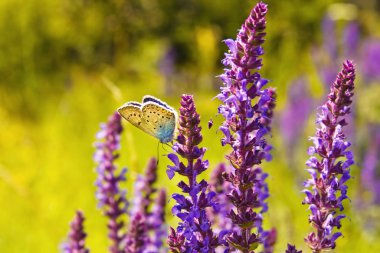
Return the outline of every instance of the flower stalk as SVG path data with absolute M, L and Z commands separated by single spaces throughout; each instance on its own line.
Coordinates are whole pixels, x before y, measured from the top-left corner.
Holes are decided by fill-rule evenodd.
M 126 169 L 122 169 L 118 174 L 116 165 L 114 164 L 119 155 L 118 155 L 117 151 L 120 147 L 120 135 L 123 129 L 121 123 L 121 116 L 116 112 L 109 119 L 107 123 L 101 125 L 101 130 L 98 132 L 97 137 L 99 141 L 95 143 L 96 149 L 94 159 L 98 165 L 96 169 L 98 176 L 96 183 L 97 189 L 96 195 L 99 207 L 102 208 L 104 214 L 108 219 L 108 236 L 111 240 L 110 253 L 123 253 L 122 244 L 125 239 L 124 225 L 125 226 L 122 216 L 126 214 L 128 203 L 125 196 L 125 191 L 120 189 L 120 184 L 126 180 Z
M 270 126 L 276 95 L 274 89 L 261 89 L 269 82 L 262 78 L 257 71 L 262 67 L 262 56 L 264 52 L 262 46 L 265 36 L 267 5 L 260 1 L 253 9 L 238 33 L 236 40 L 229 39 L 225 41 L 229 49 L 223 62 L 226 67 L 225 72 L 220 77 L 224 84 L 218 97 L 223 103 L 219 108 L 219 112 L 226 119 L 220 129 L 223 133 L 222 145 L 228 145 L 232 147 L 232 152 L 226 156 L 233 168 L 230 173 L 225 173 L 223 178 L 231 184 L 231 190 L 228 197 L 233 206 L 228 215 L 234 225 L 239 228 L 229 232 L 227 239 L 230 248 L 246 253 L 253 252 L 259 244 L 263 244 L 266 252 L 270 252 L 274 242 L 266 242 L 267 239 L 273 240 L 274 237 L 269 238 L 270 233 L 262 229 L 262 213 L 266 212 L 268 208 L 265 201 L 268 196 L 268 188 L 265 180 L 267 176 L 258 165 L 265 159 L 271 160 L 270 153 L 271 147 L 263 137 L 270 132 Z
M 73 221 L 71 222 L 70 227 L 70 231 L 68 235 L 68 240 L 63 246 L 63 252 L 66 253 L 87 253 L 91 252 L 85 247 L 85 242 L 86 234 L 84 231 L 84 216 L 82 212 L 81 211 L 77 211 Z
M 176 200 L 176 204 L 172 209 L 172 213 L 178 217 L 181 221 L 176 230 L 172 228 L 168 239 L 169 248 L 174 252 L 215 252 L 215 248 L 221 244 L 222 240 L 215 235 L 211 227 L 211 223 L 206 212 L 207 208 L 215 207 L 214 197 L 215 193 L 208 190 L 208 183 L 204 180 L 198 181 L 197 177 L 208 168 L 208 161 L 202 159 L 206 149 L 198 147 L 202 140 L 200 122 L 200 118 L 196 110 L 192 95 L 182 95 L 178 130 L 179 134 L 176 142 L 173 146 L 174 153 L 168 155 L 169 159 L 173 162 L 173 165 L 169 166 L 167 172 L 169 178 L 172 179 L 175 174 L 181 175 L 187 178 L 187 182 L 181 180 L 178 186 L 186 196 L 182 194 L 173 194 L 172 198 Z M 181 157 L 184 162 L 180 161 Z
M 153 200 L 153 195 L 157 192 L 157 188 L 154 185 L 157 179 L 157 161 L 155 158 L 151 158 L 146 169 L 144 176 L 138 175 L 135 185 L 135 190 L 133 206 L 131 214 L 131 220 L 126 237 L 126 252 L 131 253 L 135 253 L 142 252 L 146 253 L 155 252 L 165 252 L 166 248 L 162 246 L 163 239 L 167 233 L 166 231 L 164 211 L 166 204 L 166 193 L 164 189 L 161 189 L 158 193 L 155 204 Z
M 346 182 L 350 177 L 349 167 L 354 163 L 352 152 L 347 149 L 352 144 L 347 141 L 343 132 L 343 127 L 347 125 L 345 117 L 350 113 L 354 86 L 355 74 L 355 70 L 353 62 L 348 60 L 343 63 L 343 68 L 337 77 L 330 89 L 327 102 L 321 108 L 321 112 L 318 116 L 317 123 L 319 127 L 316 132 L 315 136 L 310 138 L 314 144 L 308 151 L 310 157 L 306 164 L 309 168 L 311 178 L 305 182 L 305 191 L 306 196 L 303 203 L 308 205 L 311 212 L 309 216 L 309 222 L 315 230 L 304 239 L 314 253 L 318 253 L 330 249 L 334 249 L 336 245 L 335 241 L 342 235 L 340 232 L 333 233 L 333 228 L 341 228 L 341 220 L 346 215 L 338 215 L 338 212 L 344 210 L 342 201 L 347 198 L 347 187 Z

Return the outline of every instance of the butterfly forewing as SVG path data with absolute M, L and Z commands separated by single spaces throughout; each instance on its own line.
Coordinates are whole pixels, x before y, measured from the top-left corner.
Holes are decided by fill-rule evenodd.
M 129 102 L 124 105 L 118 109 L 119 114 L 133 125 L 147 133 L 153 136 L 155 136 L 155 132 L 149 127 L 144 118 L 141 109 L 141 104 L 136 102 Z
M 164 102 L 152 96 L 148 95 L 147 95 L 143 97 L 142 104 L 144 105 L 149 103 L 150 102 L 154 103 L 152 104 L 157 104 L 169 110 L 174 110 Z

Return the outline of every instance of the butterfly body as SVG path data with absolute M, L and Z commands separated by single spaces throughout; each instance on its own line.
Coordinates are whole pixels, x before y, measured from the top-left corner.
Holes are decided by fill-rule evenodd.
M 152 96 L 144 96 L 142 102 L 143 103 L 133 102 L 135 101 L 128 102 L 119 108 L 118 109 L 119 114 L 128 121 L 136 127 L 156 138 L 160 140 L 160 142 L 165 143 L 169 142 L 173 140 L 176 126 L 177 116 L 176 111 L 165 103 L 158 99 Z

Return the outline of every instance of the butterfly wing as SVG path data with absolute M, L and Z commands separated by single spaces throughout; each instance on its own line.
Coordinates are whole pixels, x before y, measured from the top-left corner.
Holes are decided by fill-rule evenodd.
M 155 104 L 157 104 L 169 110 L 173 110 L 174 112 L 173 108 L 172 108 L 169 106 L 164 102 L 159 99 L 154 97 L 150 95 L 145 95 L 142 100 L 142 103 L 143 105 L 148 103 L 151 102 Z
M 147 123 L 144 119 L 143 114 L 141 110 L 141 104 L 137 102 L 129 102 L 118 108 L 118 110 L 119 114 L 125 119 L 129 122 L 136 127 L 153 136 L 156 137 L 156 134 L 152 129 Z
M 141 110 L 143 115 L 143 118 L 148 126 L 149 129 L 154 132 L 154 136 L 160 140 L 161 142 L 166 143 L 172 141 L 174 137 L 174 133 L 176 125 L 176 120 L 177 116 L 175 110 L 165 104 L 161 101 L 153 97 L 149 96 L 149 100 L 142 104 Z M 160 102 L 153 101 L 150 99 L 152 98 Z M 142 100 L 144 101 L 146 97 Z

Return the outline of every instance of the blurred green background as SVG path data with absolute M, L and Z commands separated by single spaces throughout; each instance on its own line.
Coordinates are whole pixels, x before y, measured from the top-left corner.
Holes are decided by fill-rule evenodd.
M 85 227 L 88 234 L 87 244 L 94 253 L 107 251 L 106 220 L 96 207 L 94 162 L 93 158 L 95 135 L 100 126 L 117 107 L 130 100 L 140 101 L 143 95 L 150 94 L 163 99 L 175 108 L 179 107 L 180 93 L 192 93 L 202 119 L 204 140 L 203 146 L 210 148 L 206 154 L 212 169 L 222 160 L 228 149 L 219 146 L 221 135 L 216 129 L 222 118 L 216 115 L 219 102 L 213 99 L 217 94 L 220 83 L 216 76 L 224 71 L 220 62 L 226 49 L 221 40 L 234 37 L 256 1 L 213 0 L 1 0 L 0 5 L 0 198 L 0 253 L 37 252 L 57 252 L 68 231 L 68 225 L 77 209 L 83 210 L 86 216 Z M 302 182 L 308 177 L 304 164 L 307 159 L 307 137 L 314 134 L 315 107 L 321 104 L 327 89 L 314 56 L 322 57 L 322 64 L 333 62 L 336 74 L 345 55 L 341 54 L 334 63 L 323 48 L 325 38 L 322 31 L 322 21 L 328 15 L 336 22 L 337 34 L 330 34 L 331 38 L 338 37 L 348 22 L 355 21 L 359 25 L 361 40 L 380 36 L 379 16 L 380 4 L 376 1 L 351 1 L 337 6 L 333 0 L 309 1 L 280 1 L 270 0 L 267 21 L 267 40 L 264 46 L 265 52 L 261 74 L 272 81 L 270 85 L 276 87 L 278 94 L 273 133 L 270 141 L 274 146 L 272 162 L 263 164 L 263 168 L 270 174 L 268 181 L 270 189 L 269 213 L 265 216 L 267 227 L 276 225 L 278 232 L 277 252 L 284 252 L 287 241 L 308 252 L 302 240 L 310 230 L 307 207 L 302 205 Z M 380 252 L 379 227 L 380 209 L 372 200 L 374 194 L 361 183 L 361 159 L 371 138 L 367 133 L 367 124 L 377 128 L 380 122 L 379 81 L 371 78 L 371 85 L 367 85 L 358 64 L 358 73 L 354 120 L 355 130 L 353 145 L 359 166 L 352 166 L 353 178 L 350 182 L 349 195 L 352 201 L 345 201 L 345 213 L 350 217 L 343 221 L 343 238 L 338 239 L 335 252 Z M 300 132 L 298 141 L 292 144 L 295 153 L 290 156 L 282 135 L 280 117 L 288 102 L 288 91 L 293 81 L 301 76 L 305 77 L 314 107 L 306 118 L 306 128 Z M 128 197 L 133 196 L 133 183 L 137 173 L 142 173 L 150 156 L 157 156 L 157 141 L 124 121 L 121 158 L 118 162 L 119 167 L 128 167 Z M 159 147 L 159 186 L 166 186 L 170 194 L 177 190 L 175 180 L 169 182 L 165 172 L 169 147 Z M 209 130 L 205 125 L 212 116 L 215 126 Z M 171 224 L 175 223 L 168 207 L 167 216 Z M 175 201 L 169 201 L 168 206 L 172 206 Z

